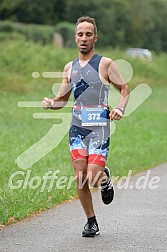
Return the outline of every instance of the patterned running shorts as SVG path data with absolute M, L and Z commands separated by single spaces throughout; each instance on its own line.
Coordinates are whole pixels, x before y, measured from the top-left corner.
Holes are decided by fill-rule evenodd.
M 105 167 L 107 159 L 109 148 L 109 142 L 110 130 L 109 126 L 102 126 L 84 127 L 80 127 L 75 125 L 71 125 L 69 132 L 69 136 L 70 148 L 72 162 L 73 160 L 82 159 L 87 159 L 89 165 L 90 164 L 94 164 L 99 165 L 103 167 Z

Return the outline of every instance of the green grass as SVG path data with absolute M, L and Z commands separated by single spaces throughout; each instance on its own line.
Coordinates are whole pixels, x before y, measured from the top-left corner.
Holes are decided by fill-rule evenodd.
M 37 71 L 41 74 L 44 71 L 62 71 L 64 64 L 76 57 L 77 50 L 62 49 L 60 50 L 52 46 L 43 46 L 20 40 L 11 42 L 7 41 L 1 43 L 1 57 L 0 66 L 1 70 L 0 75 L 1 80 L 0 84 L 1 102 L 0 110 L 1 116 L 0 126 L 1 134 L 1 148 L 0 157 L 1 165 L 0 188 L 0 224 L 3 225 L 11 223 L 53 206 L 76 196 L 75 185 L 74 181 L 69 189 L 56 189 L 55 184 L 50 192 L 48 192 L 49 180 L 44 191 L 41 193 L 42 181 L 43 177 L 49 171 L 61 170 L 58 176 L 73 176 L 73 171 L 70 160 L 68 141 L 68 134 L 66 134 L 60 145 L 28 169 L 30 173 L 28 184 L 24 184 L 27 172 L 27 170 L 23 170 L 17 166 L 16 159 L 20 154 L 45 135 L 55 122 L 54 119 L 43 120 L 41 119 L 33 119 L 32 114 L 35 112 L 43 112 L 43 108 L 19 108 L 16 104 L 20 101 L 41 101 L 44 96 L 52 97 L 52 93 L 51 89 L 55 80 L 42 78 L 41 76 L 37 79 L 33 79 L 31 75 L 32 71 Z M 134 69 L 134 75 L 130 84 L 131 89 L 143 82 L 149 84 L 153 91 L 151 96 L 131 115 L 116 123 L 116 131 L 111 138 L 110 152 L 107 165 L 110 167 L 113 176 L 120 176 L 127 175 L 129 170 L 133 170 L 134 173 L 153 167 L 158 164 L 166 162 L 167 138 L 166 132 L 167 124 L 167 108 L 166 104 L 167 82 L 166 72 L 167 62 L 167 58 L 165 54 L 155 55 L 153 62 L 146 62 L 126 58 L 123 52 L 110 50 L 109 49 L 98 52 L 115 59 L 124 58 L 131 62 Z M 17 175 L 13 182 L 16 187 L 20 181 L 20 189 L 11 190 L 8 184 L 10 176 L 19 170 L 23 174 Z M 34 176 L 41 178 L 41 184 L 34 190 L 29 187 L 29 183 Z M 68 112 L 64 108 L 61 112 Z

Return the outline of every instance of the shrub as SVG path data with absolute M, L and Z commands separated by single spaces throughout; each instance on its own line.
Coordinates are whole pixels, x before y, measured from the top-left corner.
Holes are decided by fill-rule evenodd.
M 0 21 L 0 31 L 3 32 L 7 33 L 14 32 L 15 34 L 18 33 L 24 35 L 27 40 L 31 40 L 35 42 L 39 42 L 43 44 L 51 43 L 53 39 L 54 27 L 52 26 L 45 25 L 27 24 L 19 23 L 8 21 Z M 5 36 L 8 37 L 7 34 L 4 36 L 3 36 L 5 39 Z
M 64 42 L 64 46 L 67 47 L 75 47 L 74 36 L 75 25 L 71 23 L 67 22 L 61 22 L 57 24 L 55 30 L 58 33 L 62 35 Z

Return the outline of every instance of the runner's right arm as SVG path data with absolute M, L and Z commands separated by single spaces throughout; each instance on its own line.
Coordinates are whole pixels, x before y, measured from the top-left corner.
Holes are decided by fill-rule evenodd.
M 44 109 L 50 109 L 57 110 L 63 108 L 67 103 L 71 93 L 70 79 L 71 65 L 72 62 L 69 62 L 64 68 L 63 73 L 63 77 L 61 85 L 58 93 L 56 97 L 52 98 L 52 99 L 45 97 L 42 102 L 42 105 Z

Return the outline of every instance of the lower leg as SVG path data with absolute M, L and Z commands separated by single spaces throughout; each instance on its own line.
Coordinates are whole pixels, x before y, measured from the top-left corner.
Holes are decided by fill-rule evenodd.
M 95 216 L 95 215 L 93 207 L 92 197 L 89 187 L 88 183 L 86 182 L 81 189 L 77 184 L 77 193 L 82 206 L 87 217 L 88 218 Z
M 82 206 L 87 217 L 88 218 L 95 216 L 94 210 L 93 207 L 92 196 L 89 187 L 87 179 L 87 160 L 81 159 L 80 160 L 76 160 L 72 163 L 74 168 L 76 180 L 76 183 L 77 193 Z

